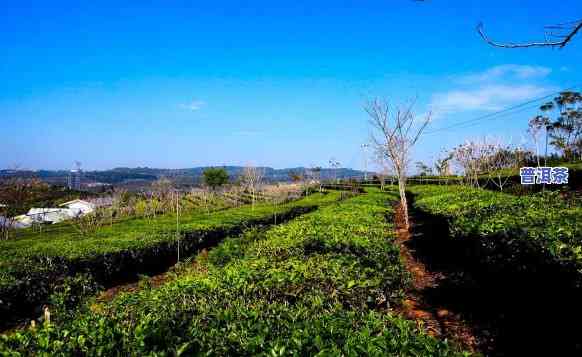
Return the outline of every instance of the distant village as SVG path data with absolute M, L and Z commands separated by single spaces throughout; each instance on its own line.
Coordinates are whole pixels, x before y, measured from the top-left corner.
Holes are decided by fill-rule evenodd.
M 60 204 L 42 203 L 34 203 L 25 208 L 27 213 L 23 211 L 18 214 L 9 215 L 5 209 L 8 203 L 0 201 L 0 226 L 19 229 L 31 227 L 37 225 L 54 224 L 82 217 L 93 212 L 99 208 L 112 206 L 112 197 L 108 196 L 115 187 L 131 192 L 147 192 L 153 182 L 164 177 L 170 177 L 177 188 L 190 190 L 196 189 L 203 171 L 209 167 L 200 167 L 182 170 L 139 168 L 123 168 L 101 171 L 83 172 L 80 162 L 76 162 L 76 167 L 69 171 L 52 171 L 0 170 L 0 180 L 12 177 L 35 178 L 52 187 L 60 187 L 71 192 L 84 193 L 81 197 L 68 197 L 69 201 Z M 320 179 L 333 178 L 366 177 L 364 172 L 343 168 L 337 162 L 333 168 L 316 168 Z M 305 168 L 283 169 L 264 168 L 264 180 L 268 182 L 282 182 L 291 180 L 294 173 L 299 173 L 310 170 Z M 237 166 L 223 166 L 230 177 L 235 178 L 240 176 L 244 168 Z
M 34 224 L 55 224 L 67 220 L 84 216 L 85 215 L 94 212 L 96 208 L 107 206 L 111 204 L 111 199 L 105 197 L 87 200 L 76 199 L 62 204 L 57 208 L 32 208 L 25 214 L 14 217 L 14 228 L 26 228 L 30 227 Z
M 75 199 L 61 204 L 56 207 L 34 207 L 29 209 L 27 213 L 7 218 L 0 215 L 0 224 L 4 225 L 8 224 L 13 228 L 21 229 L 30 227 L 36 224 L 56 224 L 68 220 L 81 217 L 94 212 L 97 208 L 110 206 L 112 202 L 112 197 L 98 197 L 89 199 Z M 87 187 L 87 184 L 82 185 L 82 170 L 71 170 L 67 182 L 68 190 L 81 191 L 82 186 Z M 0 209 L 7 206 L 0 201 Z

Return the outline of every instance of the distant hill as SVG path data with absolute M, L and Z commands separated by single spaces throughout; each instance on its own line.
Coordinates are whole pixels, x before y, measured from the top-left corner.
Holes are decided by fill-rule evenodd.
M 202 174 L 209 166 L 199 167 L 180 169 L 162 169 L 143 167 L 131 168 L 123 167 L 100 171 L 87 171 L 83 173 L 83 181 L 88 182 L 96 182 L 114 185 L 118 185 L 135 182 L 141 182 L 145 183 L 154 181 L 162 177 L 166 177 L 183 184 L 194 184 L 199 182 Z M 47 170 L 29 171 L 21 170 L 17 171 L 11 170 L 0 170 L 0 178 L 13 177 L 36 177 L 51 184 L 66 184 L 69 172 L 64 170 Z M 290 181 L 290 174 L 293 172 L 302 174 L 310 169 L 302 167 L 278 169 L 269 167 L 264 167 L 265 173 L 265 180 L 271 182 L 281 182 Z M 347 168 L 332 169 L 326 168 L 322 168 L 320 174 L 322 179 L 330 179 L 334 177 L 341 178 L 354 178 L 363 177 L 363 171 L 355 170 Z M 212 166 L 224 168 L 228 173 L 231 179 L 234 180 L 242 174 L 244 167 L 240 166 Z

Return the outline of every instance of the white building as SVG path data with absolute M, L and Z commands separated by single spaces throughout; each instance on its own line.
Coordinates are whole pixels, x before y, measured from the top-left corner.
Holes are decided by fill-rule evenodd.
M 68 179 L 68 188 L 72 190 L 80 190 L 81 186 L 81 180 L 82 172 L 79 167 L 78 169 L 70 171 Z
M 34 223 L 32 218 L 26 215 L 20 215 L 15 217 L 14 216 L 12 224 L 13 228 L 26 228 L 31 227 L 33 223 Z
M 31 208 L 26 215 L 32 219 L 32 222 L 39 223 L 48 223 L 52 224 L 61 222 L 65 220 L 70 219 L 73 217 L 72 211 L 67 208 Z
M 31 226 L 36 223 L 40 223 L 53 224 L 91 213 L 95 210 L 96 204 L 82 200 L 78 199 L 61 204 L 59 208 L 31 208 L 26 214 L 17 216 L 13 218 L 12 226 L 15 228 L 26 228 Z M 0 219 L 4 219 L 1 215 Z
M 63 207 L 71 211 L 71 217 L 88 214 L 94 211 L 96 207 L 96 205 L 92 203 L 79 199 L 77 199 L 64 203 L 58 206 Z

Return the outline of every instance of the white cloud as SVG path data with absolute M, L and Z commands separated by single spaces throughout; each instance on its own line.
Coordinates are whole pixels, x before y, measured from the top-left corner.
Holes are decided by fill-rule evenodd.
M 505 64 L 503 65 L 496 66 L 482 72 L 466 75 L 459 78 L 459 82 L 466 83 L 493 82 L 506 79 L 511 80 L 521 80 L 537 78 L 543 78 L 549 75 L 552 71 L 550 68 L 541 66 L 520 65 L 512 64 Z
M 194 111 L 200 110 L 205 104 L 205 102 L 197 100 L 194 100 L 189 103 L 185 104 L 179 104 L 180 108 L 189 110 Z
M 546 94 L 556 89 L 539 83 L 552 72 L 551 68 L 540 66 L 509 64 L 503 64 L 485 70 L 481 72 L 456 76 L 452 79 L 459 86 L 448 91 L 434 94 L 429 103 L 429 108 L 433 113 L 434 119 L 450 114 L 469 111 L 497 111 L 522 102 L 527 101 Z
M 446 114 L 467 111 L 496 111 L 517 103 L 533 99 L 549 92 L 553 89 L 546 87 L 528 84 L 524 85 L 508 85 L 492 84 L 466 90 L 454 90 L 433 95 L 430 105 L 435 117 L 441 117 Z

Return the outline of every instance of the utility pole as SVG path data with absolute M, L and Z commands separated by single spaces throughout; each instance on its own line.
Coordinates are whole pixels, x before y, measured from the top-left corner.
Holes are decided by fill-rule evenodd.
M 364 169 L 364 182 L 367 181 L 367 149 L 369 146 L 369 144 L 362 144 L 361 146 L 363 155 Z
M 337 170 L 340 166 L 340 163 L 336 159 L 332 157 L 329 161 L 330 166 L 332 169 L 334 180 L 336 184 L 337 182 Z

